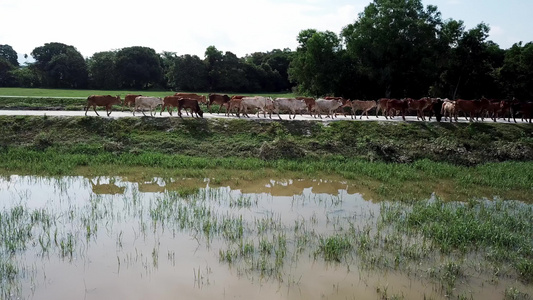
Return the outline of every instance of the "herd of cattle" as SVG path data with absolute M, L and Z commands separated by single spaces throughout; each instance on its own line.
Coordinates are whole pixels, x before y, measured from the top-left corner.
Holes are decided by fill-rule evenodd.
M 242 116 L 249 117 L 248 113 L 252 111 L 257 113 L 258 118 L 261 111 L 266 119 L 267 112 L 272 118 L 272 113 L 276 113 L 281 120 L 280 112 L 289 112 L 289 119 L 295 118 L 297 113 L 301 115 L 305 113 L 317 118 L 322 118 L 322 113 L 333 119 L 338 114 L 350 114 L 352 119 L 361 110 L 360 119 L 364 114 L 368 118 L 368 112 L 374 109 L 377 117 L 380 113 L 388 119 L 401 115 L 405 121 L 405 115 L 410 112 L 416 112 L 417 118 L 425 121 L 427 115 L 430 121 L 434 114 L 437 121 L 442 119 L 457 122 L 459 115 L 463 114 L 466 119 L 472 121 L 486 118 L 490 118 L 495 122 L 500 118 L 506 118 L 509 123 L 511 116 L 516 123 L 516 116 L 521 116 L 524 121 L 531 123 L 533 116 L 533 102 L 520 102 L 516 100 L 508 101 L 489 100 L 484 98 L 477 100 L 466 100 L 460 99 L 454 100 L 426 97 L 419 99 L 393 99 L 383 98 L 376 101 L 349 100 L 341 97 L 326 97 L 317 99 L 309 97 L 283 98 L 274 98 L 259 96 L 232 96 L 217 94 L 202 95 L 190 93 L 178 93 L 162 98 L 128 94 L 122 102 L 119 95 L 115 97 L 108 95 L 93 95 L 88 97 L 85 109 L 85 116 L 91 106 L 97 115 L 96 106 L 104 106 L 109 117 L 113 105 L 122 105 L 122 111 L 126 105 L 133 113 L 140 111 L 145 115 L 145 110 L 149 110 L 151 117 L 157 107 L 161 106 L 160 116 L 166 109 L 171 116 L 176 107 L 180 118 L 182 109 L 186 111 L 187 115 L 191 112 L 191 116 L 203 117 L 203 112 L 199 104 L 205 104 L 211 114 L 211 107 L 214 103 L 219 106 L 218 113 L 224 106 L 226 115 L 234 114 L 238 117 Z

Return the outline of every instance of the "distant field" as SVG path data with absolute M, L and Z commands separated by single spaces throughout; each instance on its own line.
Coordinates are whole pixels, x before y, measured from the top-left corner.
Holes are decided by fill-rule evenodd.
M 176 91 L 144 91 L 122 90 L 118 91 L 108 90 L 83 90 L 61 89 L 52 89 L 30 88 L 0 88 L 0 96 L 9 96 L 32 97 L 41 97 L 45 98 L 58 97 L 81 97 L 85 98 L 91 95 L 120 95 L 122 99 L 127 94 L 139 94 L 149 96 L 163 97 L 174 94 Z M 258 95 L 276 97 L 294 97 L 294 93 L 265 93 L 261 94 L 251 93 L 252 94 L 243 93 L 246 95 Z M 195 93 L 207 95 L 209 92 L 192 92 Z M 229 96 L 234 95 L 234 93 L 228 93 Z

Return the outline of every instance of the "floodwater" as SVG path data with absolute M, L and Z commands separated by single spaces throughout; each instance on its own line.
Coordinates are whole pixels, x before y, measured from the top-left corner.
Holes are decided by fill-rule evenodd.
M 349 227 L 361 229 L 375 227 L 381 204 L 363 199 L 364 192 L 355 190 L 349 182 L 321 180 L 287 180 L 267 179 L 253 183 L 217 184 L 208 180 L 155 178 L 149 181 L 138 181 L 122 177 L 45 177 L 12 175 L 0 178 L 0 212 L 9 212 L 18 207 L 23 207 L 33 215 L 37 212 L 49 218 L 35 226 L 25 244 L 9 258 L 19 270 L 14 281 L 0 280 L 0 295 L 12 299 L 388 299 L 448 299 L 441 285 L 426 276 L 411 275 L 395 270 L 366 268 L 355 256 L 337 261 L 325 261 L 312 241 L 334 234 Z M 517 286 L 531 293 L 531 288 L 515 282 L 500 280 L 498 284 L 489 284 L 481 277 L 478 282 L 466 284 L 457 294 L 470 295 L 477 299 L 502 299 L 506 286 Z M 254 249 L 246 253 L 247 247 Z

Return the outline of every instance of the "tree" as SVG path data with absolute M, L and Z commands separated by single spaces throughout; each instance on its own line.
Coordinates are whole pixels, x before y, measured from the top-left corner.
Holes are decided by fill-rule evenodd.
M 467 99 L 496 96 L 498 92 L 494 87 L 497 87 L 496 73 L 498 68 L 502 66 L 502 61 L 501 57 L 502 53 L 498 46 L 491 42 L 485 41 L 488 36 L 489 28 L 486 24 L 482 23 L 472 29 L 462 32 L 456 43 L 456 46 L 451 48 L 447 66 L 441 77 L 446 88 L 448 97 L 454 98 L 463 98 Z
M 8 60 L 2 57 L 0 57 L 0 87 L 6 87 L 15 86 L 17 85 L 16 78 L 13 76 L 12 71 L 16 70 L 16 67 L 11 64 Z
M 38 74 L 38 71 L 35 70 L 35 66 L 31 65 L 29 66 L 22 67 L 12 71 L 11 74 L 16 78 L 16 82 L 18 86 L 32 88 L 41 87 L 40 78 Z
M 315 96 L 319 96 L 333 93 L 338 79 L 339 61 L 339 51 L 341 47 L 339 38 L 333 32 L 327 31 L 323 32 L 319 32 L 313 29 L 308 29 L 300 32 L 298 38 L 299 45 L 297 49 L 288 71 L 290 81 L 297 83 L 299 92 L 305 94 L 309 94 Z
M 13 49 L 10 45 L 4 44 L 6 45 L 0 45 L 0 59 L 4 59 L 8 62 L 13 66 L 15 67 L 19 67 L 18 57 L 17 52 L 13 50 Z
M 292 85 L 288 77 L 288 71 L 290 63 L 292 59 L 293 52 L 290 49 L 286 48 L 282 50 L 276 49 L 269 52 L 255 52 L 244 57 L 246 63 L 256 66 L 269 65 L 271 74 L 268 76 L 263 79 L 276 81 L 271 83 L 262 82 L 261 84 L 265 89 L 267 84 L 271 87 L 266 89 L 269 91 L 283 91 L 290 90 Z
M 35 67 L 41 77 L 42 84 L 46 87 L 57 88 L 85 88 L 87 84 L 88 73 L 86 64 L 82 55 L 73 46 L 69 46 L 61 43 L 48 43 L 43 46 L 35 48 L 31 54 L 36 59 Z
M 157 54 L 154 49 L 140 46 L 121 48 L 116 54 L 116 66 L 117 74 L 119 78 L 121 87 L 124 88 L 147 89 L 159 85 L 159 84 L 163 76 L 163 70 L 160 63 L 160 58 Z
M 116 62 L 116 51 L 105 51 L 101 52 L 94 53 L 92 57 L 87 60 L 88 71 L 89 75 L 89 87 L 97 89 L 116 89 L 120 87 L 117 79 Z
M 203 91 L 208 90 L 209 86 L 207 69 L 204 61 L 202 61 L 197 55 L 186 55 L 176 57 L 173 64 L 169 68 L 167 75 L 168 81 L 168 86 L 177 91 Z
M 523 45 L 521 42 L 515 44 L 509 49 L 505 53 L 503 66 L 500 71 L 500 78 L 506 94 L 506 96 L 510 98 L 515 97 L 522 100 L 529 100 L 533 99 L 533 41 Z
M 363 10 L 356 22 L 345 27 L 340 35 L 346 40 L 347 51 L 360 66 L 364 74 L 382 90 L 381 95 L 387 97 L 421 96 L 427 94 L 427 87 L 437 79 L 438 75 L 436 62 L 439 55 L 438 40 L 438 30 L 442 23 L 439 12 L 435 6 L 430 5 L 424 8 L 420 0 L 375 0 Z
M 208 73 L 209 87 L 210 90 L 218 90 L 219 83 L 222 79 L 221 69 L 222 67 L 223 53 L 214 46 L 209 46 L 205 52 L 205 61 Z

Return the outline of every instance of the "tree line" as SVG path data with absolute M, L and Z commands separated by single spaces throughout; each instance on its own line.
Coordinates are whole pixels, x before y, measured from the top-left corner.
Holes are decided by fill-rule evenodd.
M 533 95 L 533 42 L 515 43 L 510 49 L 502 49 L 495 43 L 487 39 L 490 28 L 484 22 L 467 30 L 462 20 L 443 19 L 436 6 L 430 5 L 424 7 L 421 0 L 375 0 L 367 6 L 354 23 L 346 25 L 340 34 L 312 29 L 302 30 L 297 37 L 298 46 L 295 51 L 288 49 L 252 53 L 240 58 L 231 52 L 222 52 L 212 45 L 207 48 L 203 58 L 193 55 L 177 55 L 173 52 L 156 53 L 154 49 L 146 47 L 128 47 L 113 51 L 98 52 L 85 59 L 74 46 L 57 43 L 48 43 L 33 50 L 31 54 L 35 62 L 20 67 L 16 53 L 10 45 L 0 45 L 0 86 L 90 89 L 169 89 L 177 91 L 233 92 L 237 93 L 282 92 L 292 91 L 301 95 L 319 96 L 332 95 L 355 99 L 399 98 L 408 97 L 416 98 L 426 96 L 472 99 L 481 97 L 531 99 Z

